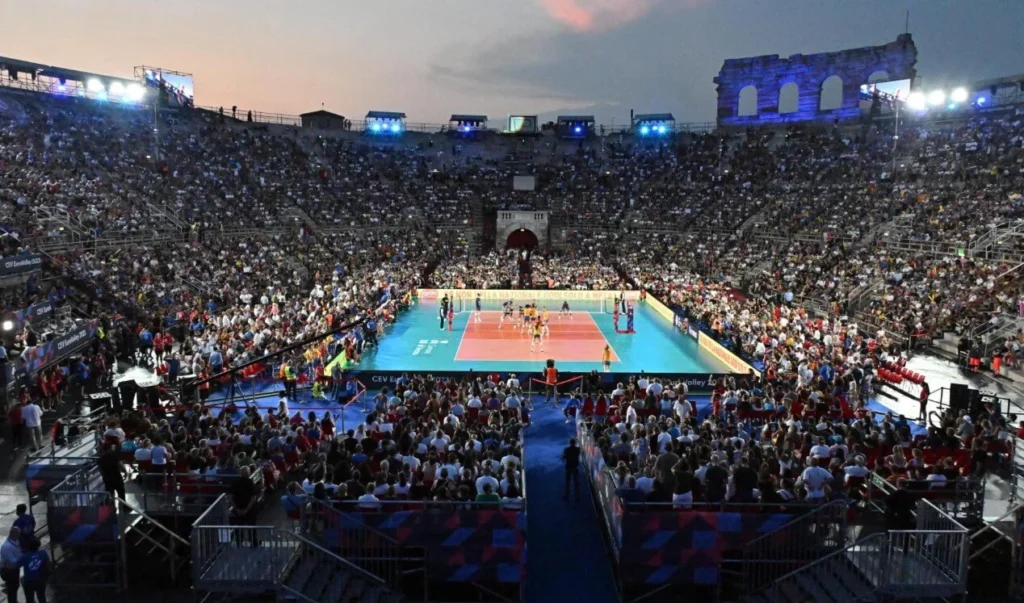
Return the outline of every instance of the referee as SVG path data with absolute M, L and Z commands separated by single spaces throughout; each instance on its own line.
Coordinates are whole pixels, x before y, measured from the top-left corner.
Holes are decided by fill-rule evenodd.
M 562 458 L 565 464 L 565 482 L 563 500 L 569 500 L 570 481 L 574 484 L 575 501 L 579 501 L 580 497 L 579 478 L 579 471 L 580 449 L 575 438 L 571 438 L 568 446 L 564 448 Z

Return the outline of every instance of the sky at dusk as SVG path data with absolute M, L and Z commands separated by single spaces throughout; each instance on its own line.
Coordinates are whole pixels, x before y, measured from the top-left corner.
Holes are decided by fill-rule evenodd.
M 904 30 L 906 9 L 910 9 L 910 27 L 919 51 L 918 74 L 929 83 L 963 83 L 1024 72 L 1024 0 L 242 0 L 9 0 L 3 10 L 5 25 L 0 42 L 0 55 L 114 76 L 132 77 L 133 66 L 143 64 L 194 73 L 197 104 L 296 114 L 322 107 L 358 120 L 370 109 L 407 112 L 410 122 L 444 122 L 451 113 L 482 113 L 500 121 L 509 114 L 546 114 L 569 111 L 596 115 L 599 123 L 627 123 L 631 108 L 640 113 L 671 111 L 679 121 L 711 121 L 715 115 L 715 90 L 712 81 L 724 59 L 767 54 L 807 54 L 890 42 Z

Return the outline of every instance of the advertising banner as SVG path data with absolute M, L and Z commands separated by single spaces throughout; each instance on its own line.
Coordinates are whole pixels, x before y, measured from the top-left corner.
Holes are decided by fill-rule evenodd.
M 32 305 L 16 313 L 17 321 L 19 327 L 27 323 L 31 324 L 38 320 L 48 318 L 52 316 L 56 308 L 52 302 L 48 301 L 44 301 Z
M 0 259 L 0 278 L 2 278 L 27 273 L 41 269 L 42 263 L 42 257 L 39 255 L 17 255 Z
M 709 391 L 713 388 L 713 384 L 727 375 L 723 373 L 657 373 L 645 372 L 644 376 L 650 379 L 659 378 L 665 381 L 681 381 L 686 383 L 690 392 Z M 356 378 L 370 390 L 377 390 L 383 387 L 393 388 L 404 375 L 403 371 L 384 371 L 346 370 L 343 375 Z M 609 373 L 599 373 L 602 388 L 609 390 L 619 382 L 624 382 L 638 373 L 628 372 L 613 372 Z M 475 378 L 486 376 L 490 372 L 478 371 L 430 371 L 435 378 L 460 380 L 466 377 Z M 543 380 L 543 375 L 539 372 L 532 373 L 520 371 L 516 373 L 524 391 L 529 389 L 529 379 Z M 588 374 L 559 371 L 559 378 L 565 380 Z M 579 382 L 559 388 L 561 392 L 566 393 L 583 385 Z M 498 373 L 502 379 L 508 379 L 508 372 Z M 543 387 L 534 383 L 534 392 Z
M 728 367 L 733 373 L 746 374 L 751 371 L 758 373 L 754 368 L 742 360 L 709 336 L 705 335 L 698 338 L 698 345 L 705 351 L 713 356 Z
M 479 294 L 482 300 L 494 300 L 503 301 L 509 299 L 547 301 L 593 301 L 610 300 L 624 294 L 627 301 L 636 302 L 639 298 L 639 291 L 632 290 L 622 291 L 564 290 L 554 289 L 550 290 L 498 289 L 421 289 L 417 292 L 421 300 L 433 300 L 440 299 L 446 295 L 451 299 L 472 300 Z
M 91 321 L 72 330 L 48 342 L 27 350 L 20 358 L 24 365 L 24 370 L 31 374 L 49 365 L 61 361 L 89 343 L 98 335 L 99 321 Z

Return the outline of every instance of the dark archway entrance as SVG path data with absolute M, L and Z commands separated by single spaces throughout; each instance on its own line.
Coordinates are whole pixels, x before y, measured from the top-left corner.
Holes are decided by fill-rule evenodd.
M 539 243 L 538 237 L 531 231 L 527 229 L 520 228 L 511 232 L 508 236 L 506 243 L 508 249 L 522 249 L 531 250 L 536 248 Z

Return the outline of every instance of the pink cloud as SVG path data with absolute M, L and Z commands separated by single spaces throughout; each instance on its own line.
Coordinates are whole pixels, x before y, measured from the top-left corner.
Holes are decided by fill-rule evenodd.
M 540 4 L 553 18 L 577 31 L 583 32 L 605 30 L 636 20 L 646 14 L 663 0 L 539 0 Z M 695 0 L 686 0 L 687 5 Z

